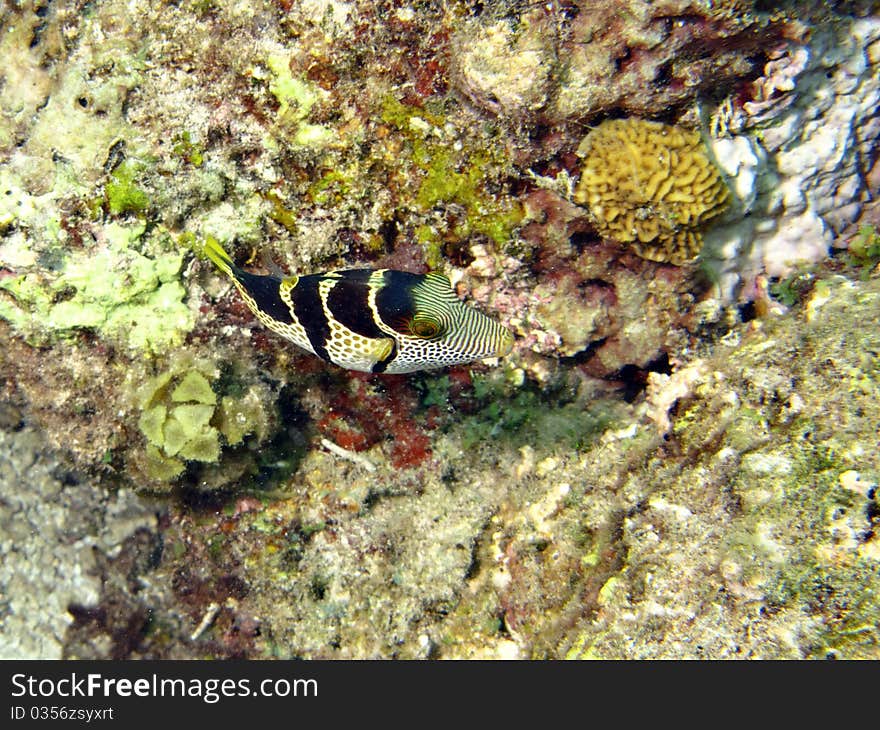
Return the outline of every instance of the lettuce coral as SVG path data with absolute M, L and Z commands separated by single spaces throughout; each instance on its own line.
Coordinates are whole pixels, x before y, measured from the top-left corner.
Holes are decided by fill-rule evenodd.
M 169 359 L 164 370 L 136 387 L 133 393 L 135 406 L 140 412 L 137 425 L 146 442 L 146 449 L 135 458 L 146 481 L 140 486 L 162 491 L 196 461 L 205 466 L 218 464 L 223 448 L 238 446 L 250 435 L 260 445 L 272 434 L 275 421 L 274 396 L 263 383 L 248 383 L 221 371 L 214 361 L 195 357 L 184 349 Z M 259 453 L 239 450 L 239 456 L 246 455 L 238 467 L 231 466 L 230 458 L 225 458 L 224 463 L 230 473 L 238 475 L 242 470 L 253 466 L 252 459 Z
M 192 369 L 182 374 L 166 371 L 147 382 L 142 390 L 143 408 L 138 424 L 148 443 L 148 474 L 161 481 L 176 477 L 184 471 L 184 462 L 180 459 L 214 462 L 220 455 L 219 434 L 210 424 L 217 399 L 208 379 L 215 374 L 209 363 L 195 363 Z

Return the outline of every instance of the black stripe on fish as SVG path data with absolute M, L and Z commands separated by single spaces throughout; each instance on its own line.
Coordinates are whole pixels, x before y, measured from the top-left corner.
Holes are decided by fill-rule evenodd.
M 319 290 L 319 284 L 326 276 L 322 274 L 302 276 L 291 291 L 290 296 L 293 307 L 293 313 L 305 330 L 310 343 L 315 353 L 322 359 L 329 362 L 330 358 L 326 346 L 330 336 L 330 328 L 327 316 L 322 303 Z
M 376 309 L 381 319 L 386 325 L 403 334 L 409 334 L 409 324 L 414 314 L 415 307 L 412 295 L 412 289 L 422 281 L 423 275 L 400 271 L 386 270 L 383 274 L 384 284 L 377 293 L 375 299 Z
M 290 312 L 285 302 L 281 299 L 279 291 L 281 279 L 273 276 L 264 276 L 251 274 L 235 266 L 233 270 L 233 275 L 253 299 L 259 309 L 275 320 L 287 324 L 294 323 Z
M 374 271 L 366 269 L 340 271 L 336 273 L 340 278 L 329 292 L 327 298 L 327 307 L 331 316 L 347 328 L 360 335 L 371 338 L 385 338 L 389 336 L 375 324 L 372 311 L 368 302 L 370 291 L 369 280 Z

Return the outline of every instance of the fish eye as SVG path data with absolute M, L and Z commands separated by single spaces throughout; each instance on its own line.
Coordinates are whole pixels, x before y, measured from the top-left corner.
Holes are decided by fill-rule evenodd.
M 433 319 L 422 316 L 422 317 L 417 316 L 412 319 L 409 326 L 410 332 L 413 336 L 424 338 L 432 338 L 438 336 L 441 332 L 442 328 L 439 322 Z

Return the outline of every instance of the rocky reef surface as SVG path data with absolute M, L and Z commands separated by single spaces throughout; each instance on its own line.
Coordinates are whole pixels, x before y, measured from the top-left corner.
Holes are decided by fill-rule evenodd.
M 788 3 L 773 11 L 746 0 L 576 3 L 193 2 L 147 4 L 7 2 L 0 12 L 0 542 L 0 657 L 518 657 L 877 657 L 880 388 L 880 213 L 878 190 L 880 21 L 871 3 Z M 460 293 L 516 333 L 515 351 L 504 360 L 400 377 L 343 372 L 291 347 L 257 323 L 228 282 L 191 252 L 213 236 L 249 271 L 266 271 L 266 257 L 296 273 L 362 266 L 443 271 Z M 617 155 L 591 149 L 600 129 L 615 130 Z

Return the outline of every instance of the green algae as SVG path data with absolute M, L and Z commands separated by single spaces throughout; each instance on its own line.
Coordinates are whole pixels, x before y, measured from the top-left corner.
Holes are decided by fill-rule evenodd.
M 486 374 L 472 372 L 473 390 L 468 397 L 468 414 L 459 418 L 448 426 L 448 434 L 457 439 L 465 452 L 483 444 L 493 444 L 493 448 L 514 450 L 528 444 L 541 444 L 550 452 L 573 452 L 584 448 L 620 416 L 615 403 L 603 401 L 587 403 L 578 398 L 564 400 L 511 380 L 510 375 L 498 370 Z M 422 393 L 421 405 L 426 408 L 434 406 L 448 407 L 451 379 L 446 375 L 424 378 L 421 384 Z
M 201 372 L 194 370 L 187 373 L 171 394 L 171 400 L 177 402 L 194 401 L 201 404 L 214 405 L 217 401 L 216 395 L 211 387 L 209 382 Z
M 319 149 L 337 139 L 336 131 L 324 125 L 310 123 L 307 121 L 314 107 L 322 98 L 325 93 L 321 88 L 312 82 L 294 77 L 291 72 L 288 57 L 279 55 L 273 55 L 267 59 L 266 64 L 270 72 L 268 88 L 278 102 L 277 123 L 286 144 L 296 147 Z M 259 77 L 261 72 L 254 70 L 254 76 Z
M 350 193 L 350 173 L 346 174 L 339 170 L 332 170 L 326 173 L 309 187 L 307 195 L 313 203 L 319 205 L 330 205 L 339 204 L 342 199 Z
M 858 234 L 848 243 L 847 255 L 850 263 L 859 269 L 862 280 L 867 280 L 871 271 L 880 261 L 880 235 L 873 225 L 864 225 L 860 227 Z
M 150 205 L 150 199 L 146 192 L 138 186 L 136 180 L 146 167 L 144 163 L 131 159 L 125 159 L 112 173 L 109 180 L 105 186 L 105 201 L 111 214 L 116 215 L 131 213 L 142 215 L 147 211 Z
M 201 167 L 204 162 L 204 145 L 193 141 L 192 135 L 187 131 L 183 131 L 174 138 L 174 144 L 171 151 L 176 155 L 195 167 Z
M 854 590 L 853 586 L 864 586 L 880 581 L 880 567 L 876 560 L 859 559 L 852 564 L 817 567 L 814 560 L 798 559 L 788 564 L 769 587 L 767 597 L 771 611 L 778 611 L 788 606 L 796 606 L 807 615 L 825 616 L 804 638 L 807 657 L 824 659 L 842 656 L 849 658 L 875 658 L 880 644 L 880 628 L 877 621 L 877 606 L 875 596 L 869 591 Z
M 842 654 L 849 657 L 873 657 L 880 643 L 880 631 L 876 619 L 876 604 L 871 586 L 880 581 L 880 562 L 851 552 L 846 543 L 869 525 L 863 514 L 865 500 L 840 486 L 837 478 L 846 465 L 828 443 L 812 444 L 802 436 L 811 433 L 817 425 L 805 421 L 793 430 L 793 436 L 800 435 L 805 448 L 792 450 L 788 467 L 762 477 L 762 489 L 775 496 L 754 507 L 742 526 L 755 532 L 762 526 L 792 521 L 807 538 L 796 542 L 783 533 L 780 537 L 783 543 L 769 550 L 765 539 L 744 539 L 741 530 L 734 531 L 728 538 L 730 550 L 746 567 L 745 577 L 762 586 L 768 612 L 788 611 L 804 617 L 821 617 L 801 638 L 806 656 L 821 658 Z M 745 487 L 740 482 L 734 489 Z
M 245 436 L 253 434 L 262 442 L 269 434 L 270 426 L 269 419 L 264 401 L 264 395 L 252 387 L 236 396 L 224 395 L 217 410 L 216 421 L 217 427 L 231 447 L 242 442 Z
M 525 217 L 521 204 L 510 196 L 490 193 L 493 184 L 490 174 L 509 165 L 500 147 L 493 144 L 488 149 L 474 150 L 452 143 L 443 137 L 444 120 L 441 114 L 403 104 L 391 96 L 384 100 L 381 116 L 383 121 L 396 127 L 408 139 L 411 149 L 411 162 L 420 173 L 414 196 L 414 205 L 423 214 L 440 204 L 455 204 L 463 207 L 466 214 L 454 223 L 452 233 L 456 238 L 465 239 L 475 234 L 483 234 L 497 244 L 506 244 Z M 441 243 L 436 230 L 424 224 L 418 230 L 417 239 L 425 246 L 427 258 L 439 264 Z
M 152 444 L 147 444 L 145 464 L 149 476 L 154 479 L 162 482 L 166 482 L 174 479 L 183 473 L 185 466 L 180 460 L 168 457 L 157 447 Z
M 177 364 L 179 369 L 167 370 L 152 378 L 140 388 L 139 399 L 142 410 L 138 425 L 147 442 L 147 476 L 158 481 L 167 481 L 180 475 L 186 467 L 184 461 L 216 462 L 220 455 L 220 434 L 211 422 L 215 412 L 216 397 L 209 381 L 216 377 L 216 367 L 207 361 L 185 359 Z
M 432 145 L 424 153 L 422 168 L 425 173 L 416 196 L 416 203 L 423 212 L 441 203 L 454 203 L 464 207 L 468 215 L 453 228 L 457 238 L 465 238 L 476 233 L 485 235 L 497 244 L 505 244 L 524 217 L 523 211 L 519 203 L 490 195 L 486 191 L 486 172 L 491 160 L 484 154 L 476 154 L 460 169 L 457 155 L 441 145 Z
M 787 277 L 771 284 L 769 287 L 769 291 L 772 296 L 786 306 L 792 306 L 798 303 L 809 290 L 812 286 L 813 280 L 812 276 L 808 270 L 804 271 L 799 270 L 794 272 Z
M 263 199 L 270 203 L 271 207 L 268 212 L 268 216 L 273 220 L 278 223 L 291 233 L 296 233 L 297 229 L 297 218 L 295 212 L 291 209 L 285 206 L 279 195 L 272 190 L 262 195 Z
M 143 411 L 139 420 L 139 426 L 142 432 L 150 443 L 154 445 L 161 445 L 164 440 L 164 426 L 167 415 L 167 407 L 163 404 L 159 404 Z

